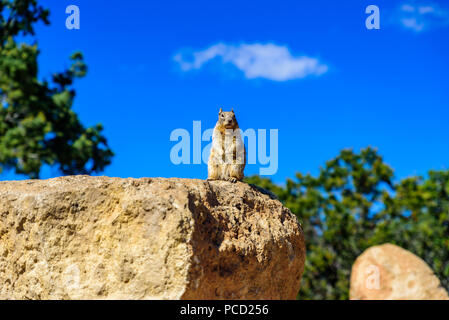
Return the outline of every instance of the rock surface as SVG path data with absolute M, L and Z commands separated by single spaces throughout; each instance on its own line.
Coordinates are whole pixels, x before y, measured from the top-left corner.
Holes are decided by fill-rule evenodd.
M 295 299 L 304 267 L 305 251 L 303 234 L 296 217 L 277 200 L 257 188 L 241 182 L 234 184 L 223 181 L 206 182 L 202 180 L 150 178 L 131 179 L 79 176 L 72 176 L 45 180 L 0 182 L 0 299 Z
M 361 255 L 357 258 L 352 268 L 350 287 L 350 299 L 367 300 L 424 300 L 449 299 L 447 292 L 440 286 L 440 282 L 426 263 L 421 259 L 412 253 L 395 245 L 389 244 L 378 245 L 368 249 Z

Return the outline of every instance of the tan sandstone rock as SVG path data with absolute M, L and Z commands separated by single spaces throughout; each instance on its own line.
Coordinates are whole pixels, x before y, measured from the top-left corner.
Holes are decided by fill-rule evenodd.
M 0 299 L 294 299 L 298 291 L 305 260 L 305 250 L 303 234 L 296 217 L 279 202 L 257 188 L 241 182 L 234 184 L 223 181 L 206 182 L 202 180 L 150 178 L 131 179 L 79 176 L 71 176 L 47 180 L 0 182 Z
M 449 299 L 447 292 L 441 287 L 439 279 L 435 276 L 433 272 L 424 261 L 412 253 L 395 245 L 389 244 L 378 245 L 368 249 L 361 255 L 357 258 L 352 268 L 350 286 L 350 299 L 367 300 L 426 300 Z

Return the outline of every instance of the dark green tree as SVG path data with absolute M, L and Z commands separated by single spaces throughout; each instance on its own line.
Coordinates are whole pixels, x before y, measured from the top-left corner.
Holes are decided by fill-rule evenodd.
M 71 56 L 72 64 L 68 70 L 53 74 L 51 80 L 39 80 L 37 59 L 39 54 L 37 44 L 18 43 L 18 37 L 34 36 L 34 24 L 38 22 L 49 24 L 49 12 L 37 4 L 36 0 L 0 0 L 0 172 L 4 169 L 13 169 L 17 173 L 27 175 L 32 178 L 38 178 L 42 165 L 56 166 L 64 174 L 89 174 L 102 171 L 111 161 L 113 155 L 102 132 L 101 123 L 89 128 L 83 126 L 75 112 L 71 109 L 75 95 L 73 84 L 75 79 L 85 76 L 87 69 L 81 53 L 77 52 Z
M 447 289 L 448 288 L 449 262 L 449 216 L 449 172 L 430 172 L 428 178 L 408 178 L 395 184 L 392 169 L 384 163 L 381 157 L 374 148 L 365 148 L 358 154 L 350 150 L 344 150 L 335 158 L 327 162 L 316 177 L 298 173 L 295 180 L 288 179 L 285 186 L 276 185 L 269 179 L 256 176 L 246 178 L 247 182 L 255 184 L 269 190 L 278 196 L 281 201 L 297 215 L 304 229 L 307 251 L 306 266 L 299 295 L 299 299 L 348 299 L 351 267 L 356 258 L 368 247 L 388 242 L 398 245 L 420 256 L 433 268 Z
M 385 235 L 389 242 L 394 243 L 411 251 L 426 261 L 435 272 L 444 287 L 449 291 L 449 170 L 442 170 L 438 171 L 429 171 L 426 177 L 410 177 L 402 180 L 395 186 L 396 192 L 394 198 L 386 199 L 386 215 L 393 215 L 397 217 L 390 224 L 379 227 L 379 234 Z

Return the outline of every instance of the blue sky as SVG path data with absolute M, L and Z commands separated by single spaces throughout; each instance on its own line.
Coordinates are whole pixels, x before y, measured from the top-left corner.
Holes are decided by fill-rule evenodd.
M 207 165 L 173 165 L 170 160 L 170 150 L 175 143 L 169 140 L 170 134 L 176 128 L 192 129 L 192 121 L 201 120 L 203 129 L 214 127 L 219 107 L 234 108 L 241 128 L 279 129 L 279 170 L 272 178 L 279 183 L 299 172 L 316 174 L 320 166 L 333 157 L 343 148 L 377 147 L 384 160 L 394 168 L 398 178 L 425 173 L 430 169 L 447 169 L 449 159 L 449 3 L 445 1 L 297 1 L 182 1 L 40 0 L 42 4 L 50 9 L 51 26 L 37 25 L 37 37 L 40 49 L 40 76 L 44 78 L 68 66 L 70 54 L 77 50 L 82 51 L 89 68 L 88 76 L 75 83 L 77 93 L 74 108 L 86 126 L 101 122 L 110 145 L 116 154 L 112 164 L 101 174 L 122 177 L 166 177 L 207 178 Z M 365 8 L 372 3 L 380 8 L 380 30 L 367 30 L 365 26 Z M 80 6 L 81 30 L 67 30 L 65 8 L 72 4 Z M 57 170 L 45 168 L 41 178 L 57 176 Z M 258 173 L 259 165 L 249 165 L 246 170 L 247 175 Z M 25 177 L 3 172 L 2 179 L 21 179 Z

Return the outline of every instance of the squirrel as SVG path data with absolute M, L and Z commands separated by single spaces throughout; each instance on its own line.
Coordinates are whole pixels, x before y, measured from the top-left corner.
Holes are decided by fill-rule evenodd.
M 218 120 L 213 130 L 212 143 L 209 160 L 208 161 L 208 180 L 226 180 L 233 183 L 240 181 L 244 178 L 244 170 L 246 163 L 246 152 L 240 129 L 233 110 L 232 108 L 230 112 L 223 112 L 220 107 Z

